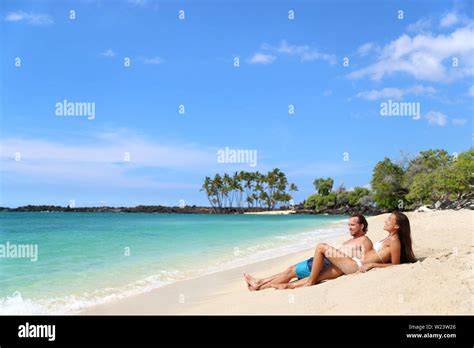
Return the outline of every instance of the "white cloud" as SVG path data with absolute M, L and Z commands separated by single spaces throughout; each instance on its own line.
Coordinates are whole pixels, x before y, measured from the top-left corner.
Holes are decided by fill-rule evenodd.
M 400 99 L 404 94 L 402 90 L 398 88 L 384 88 L 380 90 L 372 90 L 359 92 L 356 96 L 356 97 L 365 99 L 370 100 L 375 100 L 383 98 L 391 98 Z
M 468 93 L 468 95 L 474 97 L 474 85 L 473 85 L 469 88 Z
M 154 57 L 152 58 L 144 58 L 140 59 L 142 60 L 144 64 L 159 64 L 163 63 L 163 59 L 159 57 Z
M 101 53 L 102 56 L 109 57 L 113 57 L 115 56 L 115 52 L 113 50 L 109 49 Z
M 474 55 L 474 24 L 470 24 L 447 35 L 420 34 L 413 37 L 405 34 L 394 40 L 383 47 L 375 62 L 367 67 L 357 70 L 348 75 L 351 78 L 360 78 L 368 76 L 374 80 L 380 80 L 384 77 L 396 73 L 406 73 L 419 80 L 423 80 L 443 82 L 448 82 L 474 74 L 474 63 L 472 59 Z M 461 64 L 453 67 L 452 60 L 455 56 Z
M 455 125 L 461 126 L 467 123 L 468 121 L 468 119 L 464 118 L 454 118 L 453 120 L 452 118 L 452 123 Z
M 432 23 L 431 19 L 421 18 L 423 19 L 418 20 L 418 21 L 407 26 L 406 30 L 410 32 L 413 32 L 418 33 L 428 31 L 430 28 L 431 30 Z
M 32 25 L 46 25 L 53 24 L 53 20 L 51 16 L 47 14 L 30 13 L 22 11 L 13 11 L 15 12 L 10 12 L 5 15 L 4 20 L 10 22 L 25 22 Z
M 290 45 L 286 40 L 282 40 L 280 44 L 276 49 L 278 53 L 290 55 L 299 56 L 302 61 L 326 60 L 331 64 L 337 64 L 337 59 L 335 55 L 323 53 L 318 50 L 307 45 Z
M 7 21 L 13 21 L 11 22 L 21 21 L 25 19 L 28 15 L 27 13 L 21 11 L 19 12 L 11 12 L 6 15 L 4 19 Z
M 459 22 L 460 20 L 459 16 L 454 12 L 450 12 L 441 18 L 440 23 L 441 27 L 449 27 Z
M 447 122 L 447 116 L 441 112 L 431 111 L 424 116 L 425 119 L 427 119 L 429 124 L 441 126 L 445 126 Z
M 268 64 L 273 63 L 276 59 L 276 57 L 272 55 L 268 54 L 260 53 L 256 53 L 249 59 L 249 63 L 252 64 Z
M 425 94 L 432 94 L 436 93 L 436 89 L 430 86 L 417 85 L 415 86 L 414 86 L 405 90 L 407 94 L 412 94 L 416 95 Z
M 6 174 L 10 173 L 15 178 L 32 178 L 36 181 L 57 182 L 63 182 L 67 181 L 108 185 L 118 185 L 126 187 L 154 187 L 159 188 L 167 185 L 149 176 L 149 169 L 186 170 L 206 170 L 217 167 L 216 160 L 216 150 L 191 144 L 170 143 L 166 144 L 153 141 L 133 133 L 121 131 L 100 134 L 92 138 L 93 143 L 88 139 L 82 143 L 67 143 L 54 140 L 48 140 L 33 138 L 22 138 L 16 137 L 3 139 L 0 148 L 1 171 Z M 21 161 L 15 161 L 14 157 L 17 152 L 21 152 Z M 125 152 L 130 153 L 130 162 L 124 161 Z
M 372 90 L 359 92 L 356 97 L 365 99 L 370 100 L 375 100 L 385 98 L 389 98 L 400 99 L 406 95 L 410 95 L 433 94 L 437 91 L 432 87 L 428 86 L 428 87 L 421 85 L 417 85 L 412 87 L 404 89 L 396 88 L 384 88 L 380 90 Z
M 293 56 L 299 57 L 302 62 L 307 61 L 324 60 L 332 64 L 337 64 L 337 59 L 335 55 L 325 53 L 321 52 L 315 48 L 311 47 L 307 45 L 290 45 L 286 40 L 282 40 L 277 47 L 272 46 L 268 44 L 263 44 L 261 47 L 262 50 L 270 53 L 257 52 L 249 61 L 251 63 L 261 63 L 266 64 L 274 62 L 278 56 L 284 55 Z
M 357 54 L 362 57 L 365 56 L 375 49 L 375 44 L 371 42 L 368 42 L 358 47 Z

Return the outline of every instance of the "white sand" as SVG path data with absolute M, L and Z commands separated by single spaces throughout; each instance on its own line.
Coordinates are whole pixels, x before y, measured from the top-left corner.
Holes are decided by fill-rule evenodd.
M 244 212 L 244 214 L 253 215 L 284 215 L 293 214 L 297 212 L 293 210 L 277 210 L 275 211 L 271 211 L 253 212 Z
M 248 291 L 241 274 L 245 271 L 260 278 L 282 271 L 290 265 L 305 259 L 313 254 L 313 249 L 241 267 L 171 284 L 144 294 L 84 310 L 81 314 L 414 314 L 473 314 L 474 283 L 473 270 L 473 225 L 474 211 L 466 210 L 450 211 L 416 212 L 408 213 L 411 222 L 414 253 L 419 261 L 413 264 L 405 264 L 348 275 L 307 288 L 280 291 L 272 289 L 255 292 Z M 382 226 L 387 214 L 369 218 L 369 237 L 375 242 L 387 235 Z M 340 238 L 331 242 L 335 244 L 342 242 Z

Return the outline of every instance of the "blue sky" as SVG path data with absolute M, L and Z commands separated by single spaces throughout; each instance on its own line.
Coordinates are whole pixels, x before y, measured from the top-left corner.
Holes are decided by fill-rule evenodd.
M 452 153 L 464 151 L 471 145 L 472 135 L 474 52 L 472 2 L 466 1 L 157 1 L 148 0 L 84 1 L 5 1 L 0 4 L 2 29 L 1 186 L 0 205 L 13 207 L 28 204 L 50 204 L 67 205 L 73 199 L 77 206 L 156 204 L 177 205 L 181 199 L 188 204 L 204 205 L 208 201 L 199 189 L 205 176 L 238 170 L 266 171 L 278 166 L 299 188 L 294 201 L 300 201 L 313 192 L 313 178 L 330 176 L 348 188 L 369 184 L 374 164 L 386 156 L 396 159 L 402 151 L 411 155 L 428 148 L 443 148 Z M 420 103 L 421 119 L 406 116 L 380 116 L 380 104 L 389 101 Z M 56 103 L 62 101 L 95 103 L 95 118 L 57 116 Z M 217 162 L 217 151 L 225 148 L 257 151 L 258 165 Z M 130 58 L 131 66 L 124 66 L 125 57 Z M 184 105 L 185 114 L 178 113 L 179 105 Z M 180 9 L 184 11 L 185 19 L 178 19 Z M 294 105 L 295 114 L 289 114 L 289 105 Z M 294 19 L 287 18 L 290 10 L 294 10 Z M 240 61 L 239 67 L 233 66 L 236 56 Z M 75 19 L 70 19 L 70 10 L 75 11 Z M 127 151 L 131 161 L 123 161 Z

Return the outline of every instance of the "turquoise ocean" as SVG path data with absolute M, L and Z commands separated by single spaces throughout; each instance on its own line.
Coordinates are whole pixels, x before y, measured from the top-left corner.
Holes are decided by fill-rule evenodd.
M 2 212 L 0 216 L 0 246 L 4 250 L 22 245 L 37 245 L 37 259 L 31 257 L 13 257 L 11 252 L 0 257 L 0 314 L 73 314 L 87 307 L 145 292 L 173 282 L 235 267 L 314 247 L 317 243 L 347 233 L 346 216 L 276 215 L 235 215 L 114 213 Z

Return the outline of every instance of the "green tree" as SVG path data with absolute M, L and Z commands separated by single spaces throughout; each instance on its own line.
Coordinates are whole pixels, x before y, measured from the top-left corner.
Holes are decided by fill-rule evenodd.
M 212 180 L 210 177 L 205 177 L 201 190 L 205 192 L 211 205 L 216 211 L 220 211 L 224 208 L 232 208 L 235 206 L 242 207 L 245 201 L 249 207 L 259 206 L 260 207 L 265 206 L 269 209 L 274 209 L 276 205 L 287 204 L 292 197 L 290 193 L 298 190 L 296 185 L 288 182 L 285 174 L 279 168 L 275 168 L 266 175 L 257 172 L 244 172 L 246 171 L 234 172 L 232 176 L 226 173 L 222 176 L 217 173 Z
M 472 178 L 471 174 L 474 170 L 474 151 L 471 147 L 469 151 L 463 152 L 456 157 L 452 157 L 444 150 L 434 150 L 422 151 L 418 157 L 411 161 L 407 174 L 412 177 L 406 181 L 410 182 L 409 191 L 405 198 L 412 202 L 417 202 L 421 204 L 430 204 L 438 200 L 450 198 L 458 198 L 464 193 L 469 192 L 472 182 Z
M 374 199 L 374 198 L 370 192 L 369 194 L 364 196 L 360 197 L 357 203 L 359 207 L 369 208 L 373 207 L 375 202 Z
M 377 163 L 374 169 L 371 183 L 372 189 L 375 191 L 374 198 L 378 206 L 391 209 L 396 209 L 401 201 L 403 202 L 406 191 L 402 187 L 404 175 L 403 169 L 388 158 L 385 158 L 384 160 Z
M 370 192 L 367 188 L 361 187 L 355 187 L 353 190 L 348 192 L 349 204 L 350 206 L 354 207 L 359 205 L 359 201 L 361 198 L 370 194 Z
M 223 208 L 224 200 L 224 192 L 223 194 L 224 185 L 222 177 L 218 174 L 217 173 L 212 181 L 211 190 L 211 191 L 215 197 L 215 201 L 219 209 Z
M 216 207 L 215 206 L 217 202 L 216 202 L 213 191 L 212 190 L 212 181 L 210 177 L 206 176 L 203 184 L 200 191 L 205 191 L 206 194 L 209 202 L 211 206 L 215 211 L 216 209 Z
M 332 178 L 325 178 L 327 179 L 322 178 L 318 178 L 313 181 L 313 185 L 314 185 L 317 192 L 320 196 L 327 196 L 332 190 L 334 182 Z
M 460 171 L 465 180 L 464 193 L 468 193 L 470 189 L 469 185 L 474 185 L 474 147 L 471 147 L 470 149 L 464 152 L 460 153 L 456 160 L 453 161 L 453 165 L 455 169 Z
M 337 197 L 336 193 L 332 192 L 325 196 L 323 196 L 316 194 L 311 195 L 306 199 L 305 204 L 305 208 L 308 209 L 312 209 L 321 210 L 336 207 Z
M 442 168 L 435 172 L 434 184 L 433 186 L 434 190 L 440 194 L 441 199 L 452 198 L 459 198 L 466 191 L 469 184 L 462 172 L 458 169 L 454 167 L 448 167 L 446 168 Z
M 470 187 L 473 183 L 474 163 L 474 150 L 473 148 L 460 154 L 457 158 L 453 159 L 451 165 L 439 168 L 435 173 L 436 173 L 434 180 L 434 189 L 440 193 L 443 198 L 455 198 L 459 199 L 462 194 L 470 192 Z
M 347 191 L 344 191 L 337 193 L 336 203 L 338 207 L 343 207 L 347 205 L 349 205 L 349 203 L 351 192 Z
M 312 194 L 305 200 L 305 204 L 304 205 L 306 209 L 316 209 L 316 207 L 320 205 L 322 201 L 322 196 L 321 196 L 317 194 Z
M 437 149 L 433 150 L 432 149 L 424 151 L 420 151 L 416 157 L 409 162 L 405 173 L 403 186 L 407 189 L 411 186 L 417 174 L 422 173 L 430 173 L 438 169 L 438 168 L 447 166 L 452 162 L 452 158 L 446 150 L 441 149 Z
M 409 192 L 406 196 L 406 199 L 411 202 L 416 202 L 420 204 L 432 204 L 436 193 L 433 191 L 435 179 L 435 173 L 425 173 L 421 172 L 416 175 L 413 180 L 409 188 Z

